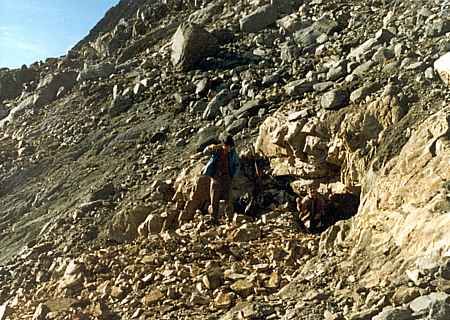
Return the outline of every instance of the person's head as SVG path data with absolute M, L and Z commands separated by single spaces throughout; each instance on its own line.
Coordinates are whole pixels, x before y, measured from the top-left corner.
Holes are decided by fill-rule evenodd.
M 313 186 L 310 186 L 308 189 L 308 195 L 313 196 L 317 195 L 318 191 L 317 192 L 317 187 Z
M 223 144 L 228 147 L 231 148 L 233 148 L 235 145 L 233 138 L 231 135 L 226 135 L 223 140 Z

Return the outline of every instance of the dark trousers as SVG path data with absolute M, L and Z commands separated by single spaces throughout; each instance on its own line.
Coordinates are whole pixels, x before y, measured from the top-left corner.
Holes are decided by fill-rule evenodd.
M 228 212 L 231 208 L 230 204 L 231 184 L 232 180 L 230 176 L 221 176 L 217 177 L 212 177 L 210 185 L 210 197 L 211 201 L 210 212 L 214 220 L 219 220 L 219 210 L 220 200 L 225 200 L 225 212 Z

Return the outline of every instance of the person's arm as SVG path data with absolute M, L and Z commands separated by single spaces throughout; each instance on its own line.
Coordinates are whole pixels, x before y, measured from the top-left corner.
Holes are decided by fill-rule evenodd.
M 211 144 L 212 145 L 208 145 L 203 151 L 203 154 L 208 155 L 218 151 L 223 147 L 221 145 L 217 145 Z

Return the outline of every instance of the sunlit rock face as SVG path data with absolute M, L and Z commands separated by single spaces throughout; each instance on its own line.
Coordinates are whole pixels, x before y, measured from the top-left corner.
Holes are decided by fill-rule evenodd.
M 442 257 L 450 254 L 450 239 L 447 231 L 450 226 L 450 168 L 450 145 L 449 138 L 450 108 L 446 108 L 428 118 L 415 130 L 404 132 L 407 142 L 392 159 L 384 163 L 383 152 L 379 151 L 381 144 L 389 150 L 389 143 L 396 144 L 386 139 L 386 131 L 397 125 L 408 112 L 408 106 L 402 103 L 393 89 L 388 88 L 382 96 L 362 108 L 350 107 L 341 112 L 325 113 L 317 117 L 297 119 L 292 113 L 279 112 L 270 117 L 261 125 L 256 147 L 259 152 L 269 157 L 275 173 L 296 175 L 299 179 L 294 185 L 300 191 L 311 183 L 338 191 L 345 187 L 361 190 L 361 204 L 357 216 L 347 222 L 352 227 L 346 239 L 355 258 L 360 254 L 374 256 L 373 273 L 367 273 L 367 281 L 385 278 L 411 268 L 427 268 L 439 262 Z
M 353 248 L 353 253 L 363 250 L 381 254 L 390 250 L 398 249 L 399 259 L 393 260 L 399 264 L 389 263 L 390 268 L 379 272 L 403 271 L 394 267 L 410 267 L 411 263 L 415 263 L 417 268 L 422 269 L 432 266 L 444 257 L 450 255 L 450 237 L 448 233 L 450 225 L 450 168 L 450 108 L 447 107 L 440 112 L 430 117 L 420 125 L 418 129 L 414 131 L 399 155 L 384 165 L 380 171 L 376 172 L 369 170 L 364 179 L 362 201 L 358 216 L 354 221 L 350 238 L 357 245 Z

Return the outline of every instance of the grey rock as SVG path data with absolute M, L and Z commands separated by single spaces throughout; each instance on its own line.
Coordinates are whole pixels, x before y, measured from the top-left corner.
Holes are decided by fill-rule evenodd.
M 51 311 L 50 310 L 45 304 L 41 303 L 40 303 L 36 309 L 34 314 L 32 318 L 32 320 L 44 320 L 47 318 L 47 314 Z
M 331 91 L 330 91 L 322 95 L 321 101 L 321 105 L 324 109 L 331 110 L 335 110 L 343 107 L 347 105 L 348 104 L 348 100 L 347 95 L 345 91 L 340 89 L 336 89 Z
M 378 312 L 378 310 L 376 309 L 367 309 L 369 310 L 365 310 L 353 313 L 348 316 L 348 320 L 372 320 L 373 316 L 375 316 Z
M 235 121 L 229 126 L 226 129 L 226 131 L 232 135 L 242 131 L 243 129 L 247 127 L 248 120 L 246 119 L 248 118 L 243 118 Z
M 206 7 L 205 7 L 192 13 L 188 18 L 189 22 L 194 23 L 200 25 L 204 25 L 209 22 L 210 22 L 213 17 L 223 12 L 223 3 L 210 2 Z
M 411 310 L 403 308 L 387 308 L 380 313 L 372 318 L 374 320 L 408 320 L 412 318 Z
M 108 225 L 107 234 L 108 238 L 117 242 L 122 243 L 136 239 L 138 235 L 138 228 L 141 223 L 143 223 L 152 210 L 151 208 L 143 206 L 138 206 L 131 209 L 124 209 L 116 214 L 112 219 Z
M 185 70 L 192 69 L 198 62 L 207 57 L 215 55 L 219 49 L 219 44 L 217 39 L 207 31 L 202 28 L 198 25 L 191 23 L 184 23 L 179 26 L 172 39 L 172 47 L 171 60 L 176 69 Z
M 385 43 L 389 43 L 391 39 L 392 39 L 396 36 L 392 32 L 387 29 L 381 28 L 375 35 L 375 40 L 380 44 Z
M 424 313 L 428 313 L 434 303 L 439 302 L 445 302 L 449 298 L 449 294 L 439 292 L 439 293 L 434 292 L 429 295 L 421 296 L 417 298 L 410 302 L 409 306 L 411 310 L 415 313 L 421 314 Z
M 37 92 L 35 95 L 33 105 L 39 108 L 52 102 L 57 98 L 58 92 L 62 86 L 66 91 L 72 89 L 76 83 L 77 73 L 73 71 L 68 71 L 55 74 L 50 74 L 40 81 L 36 90 Z
M 365 73 L 369 71 L 373 66 L 377 65 L 377 62 L 373 61 L 374 60 L 370 60 L 368 61 L 363 63 L 354 69 L 352 73 L 354 75 L 361 76 Z
M 254 129 L 252 128 L 257 128 L 260 121 L 260 119 L 258 117 L 254 116 L 255 117 L 251 117 L 248 121 L 248 125 L 247 123 L 248 128 Z
M 198 132 L 195 144 L 195 148 L 196 152 L 202 152 L 205 148 L 207 146 L 211 144 L 218 143 L 219 141 L 219 129 L 216 127 L 205 127 L 207 128 L 203 128 Z
M 294 14 L 283 17 L 282 19 L 277 20 L 277 25 L 281 28 L 283 29 L 286 34 L 291 34 L 299 30 L 307 27 L 311 25 L 309 21 L 307 19 L 306 21 L 301 17 L 297 14 Z
M 329 35 L 338 30 L 339 26 L 337 22 L 328 18 L 324 17 L 322 17 L 313 24 L 313 27 L 317 32 Z
M 440 277 L 441 277 L 446 280 L 450 280 L 450 261 L 449 259 L 446 263 L 439 267 L 439 271 L 438 272 Z
M 301 52 L 300 48 L 298 46 L 294 45 L 285 45 L 281 46 L 281 60 L 285 62 L 292 62 L 298 58 Z
M 242 32 L 249 33 L 255 33 L 264 29 L 268 26 L 276 22 L 277 16 L 277 9 L 273 4 L 269 4 L 256 9 L 255 11 L 244 17 L 240 21 L 240 28 Z
M 249 117 L 257 114 L 258 111 L 261 107 L 263 105 L 261 100 L 256 99 L 246 102 L 241 108 L 234 112 L 234 114 L 236 118 Z
M 431 80 L 433 80 L 435 77 L 435 73 L 433 67 L 429 67 L 425 70 L 424 74 L 426 79 Z
M 115 100 L 114 98 L 112 101 L 109 109 L 108 112 L 111 117 L 115 117 L 127 111 L 132 105 L 132 101 L 131 97 L 127 95 L 128 96 L 117 96 Z
M 322 33 L 318 31 L 313 27 L 315 26 L 312 26 L 305 28 L 294 33 L 293 38 L 294 36 L 294 39 L 298 45 L 305 48 L 310 47 L 316 44 L 317 39 L 321 36 Z
M 358 102 L 364 99 L 364 98 L 377 90 L 378 90 L 378 85 L 374 83 L 369 83 L 357 89 L 351 93 L 350 98 L 350 102 L 354 103 Z
M 189 106 L 188 111 L 191 113 L 199 114 L 203 114 L 207 106 L 207 102 L 203 100 L 198 100 L 200 101 L 191 102 Z
M 378 44 L 378 42 L 375 38 L 371 38 L 369 39 L 359 46 L 351 51 L 348 56 L 350 58 L 355 58 L 359 60 L 363 56 L 369 51 L 373 48 Z
M 220 114 L 220 108 L 226 105 L 232 99 L 237 95 L 237 92 L 233 91 L 229 91 L 228 89 L 224 89 L 218 93 L 208 104 L 203 114 L 203 119 L 210 120 L 214 119 L 214 118 Z
M 285 85 L 284 88 L 286 94 L 292 97 L 300 96 L 304 94 L 313 90 L 313 87 L 311 83 L 305 79 L 301 79 L 303 80 L 299 80 L 293 81 Z
M 371 50 L 375 47 L 380 44 L 387 43 L 393 38 L 396 36 L 393 33 L 386 29 L 381 29 L 375 34 L 374 38 L 369 39 L 359 46 L 351 51 L 348 56 L 350 58 L 355 58 L 359 60 Z
M 423 62 L 419 61 L 417 62 L 411 63 L 406 66 L 405 69 L 406 70 L 421 70 L 425 69 L 426 65 Z
M 332 81 L 325 81 L 327 82 L 322 82 L 314 84 L 313 86 L 313 90 L 316 92 L 323 92 L 333 87 L 334 86 L 334 82 Z
M 450 32 L 450 21 L 447 19 L 445 19 L 440 18 L 433 21 L 429 24 L 426 27 L 425 32 L 428 37 L 437 37 L 445 34 L 449 32 Z
M 277 8 L 277 12 L 281 13 L 288 14 L 298 9 L 298 8 L 302 3 L 302 1 L 294 0 L 271 0 L 271 4 L 275 6 Z
M 379 48 L 374 55 L 373 54 L 372 60 L 382 62 L 389 59 L 392 59 L 395 55 L 393 51 L 389 49 L 382 47 L 383 48 Z
M 346 71 L 347 67 L 345 63 L 340 63 L 330 68 L 327 74 L 326 79 L 329 81 L 335 81 L 346 76 L 347 72 Z
M 80 73 L 77 78 L 78 81 L 95 80 L 99 78 L 107 78 L 112 74 L 115 72 L 115 67 L 113 64 L 109 63 L 98 63 L 100 64 L 92 65 L 85 65 L 83 70 Z
M 37 79 L 39 74 L 33 69 L 24 67 L 20 69 L 6 70 L 0 70 L 0 101 L 7 99 L 12 99 L 17 97 L 21 94 L 24 84 Z
M 7 303 L 0 305 L 0 320 L 6 320 L 6 319 L 10 314 L 12 310 L 11 309 Z
M 428 315 L 428 319 L 439 320 L 445 320 L 450 319 L 450 301 L 446 301 L 449 299 L 444 300 L 437 300 L 432 302 Z

